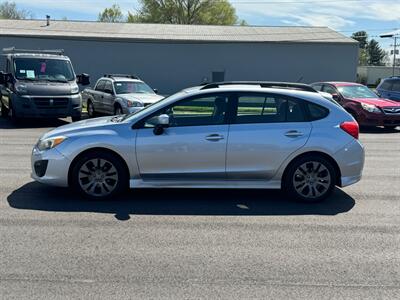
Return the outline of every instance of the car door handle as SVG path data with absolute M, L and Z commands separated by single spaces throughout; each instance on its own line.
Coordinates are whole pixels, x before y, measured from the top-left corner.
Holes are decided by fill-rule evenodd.
M 285 136 L 290 137 L 299 137 L 303 135 L 303 133 L 299 131 L 295 130 L 291 130 L 287 132 L 286 131 Z
M 218 141 L 225 138 L 224 137 L 223 135 L 215 134 L 211 134 L 207 136 L 206 137 L 205 139 L 209 141 Z

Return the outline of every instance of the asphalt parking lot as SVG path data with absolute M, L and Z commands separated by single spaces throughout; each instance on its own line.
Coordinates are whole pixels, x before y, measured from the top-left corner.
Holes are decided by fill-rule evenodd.
M 132 191 L 114 201 L 95 202 L 79 199 L 67 189 L 53 188 L 33 182 L 30 178 L 30 152 L 38 137 L 52 127 L 62 125 L 65 121 L 23 123 L 17 128 L 0 118 L 0 299 L 104 298 L 108 299 L 179 298 L 260 298 L 280 299 L 299 298 L 323 299 L 327 298 L 392 299 L 399 297 L 400 288 L 400 130 L 389 131 L 379 128 L 362 133 L 360 137 L 366 148 L 366 163 L 363 181 L 344 190 L 337 189 L 332 197 L 325 202 L 317 204 L 293 203 L 278 191 L 188 190 L 154 190 Z

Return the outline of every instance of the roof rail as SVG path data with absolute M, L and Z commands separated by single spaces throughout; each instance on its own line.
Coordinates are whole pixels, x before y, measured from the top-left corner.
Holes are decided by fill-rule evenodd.
M 134 79 L 140 80 L 140 78 L 139 77 L 135 75 L 125 74 L 104 74 L 104 77 L 110 78 L 119 77 Z
M 37 49 L 39 50 L 25 49 L 18 49 L 14 47 L 9 47 L 11 48 L 3 48 L 3 53 L 6 54 L 23 53 L 42 54 L 62 55 L 64 54 L 64 49 L 59 49 L 43 50 Z
M 223 82 L 209 83 L 202 86 L 201 90 L 203 90 L 215 88 L 226 85 L 258 85 L 264 88 L 292 89 L 310 92 L 317 92 L 316 90 L 309 85 L 300 83 L 281 82 L 263 81 L 230 81 L 228 82 Z

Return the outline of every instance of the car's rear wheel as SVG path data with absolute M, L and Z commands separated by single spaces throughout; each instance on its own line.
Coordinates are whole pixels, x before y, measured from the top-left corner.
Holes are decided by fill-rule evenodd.
M 93 101 L 88 100 L 87 105 L 87 110 L 89 118 L 91 118 L 95 117 L 96 114 L 93 103 L 91 102 Z
M 106 199 L 114 196 L 120 193 L 127 188 L 128 179 L 128 175 L 124 164 L 119 157 L 107 152 L 98 152 L 94 151 L 82 155 L 77 161 L 72 168 L 71 176 L 70 180 L 72 187 L 85 197 L 93 199 Z
M 289 195 L 296 200 L 307 202 L 315 202 L 322 201 L 330 195 L 335 187 L 336 177 L 335 169 L 330 162 L 321 156 L 308 155 L 300 158 L 295 161 L 289 166 L 284 179 L 284 188 Z

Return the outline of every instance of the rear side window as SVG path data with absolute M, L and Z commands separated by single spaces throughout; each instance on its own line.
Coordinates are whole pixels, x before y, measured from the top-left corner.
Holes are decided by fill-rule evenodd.
M 239 95 L 238 98 L 237 112 L 235 120 L 235 123 L 239 124 L 258 123 L 296 122 L 301 122 L 305 121 L 302 105 L 295 100 L 283 98 L 282 96 L 257 94 L 251 95 Z
M 322 84 L 313 84 L 312 86 L 315 90 L 320 91 L 322 90 Z
M 380 86 L 379 88 L 385 90 L 391 90 L 392 88 L 392 82 L 393 84 L 392 80 L 385 80 Z
M 103 91 L 104 89 L 105 84 L 105 80 L 100 80 L 97 84 L 95 88 L 96 91 Z
M 307 105 L 306 103 L 309 112 L 310 120 L 310 121 L 314 121 L 322 119 L 328 116 L 329 115 L 329 111 L 328 109 L 316 104 L 307 102 Z
M 397 80 L 393 82 L 392 90 L 398 92 L 400 92 L 400 81 L 398 80 Z

